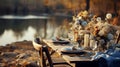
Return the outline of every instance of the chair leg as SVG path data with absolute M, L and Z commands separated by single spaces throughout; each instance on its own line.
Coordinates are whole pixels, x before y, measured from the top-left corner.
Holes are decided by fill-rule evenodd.
M 45 46 L 44 45 L 43 50 L 45 53 L 47 57 L 48 61 L 50 67 L 53 67 L 54 63 L 55 65 L 60 64 L 66 64 L 70 66 L 71 67 L 72 67 L 72 66 L 65 62 L 55 63 L 52 62 L 51 56 L 49 52 L 47 47 Z
M 37 52 L 38 56 L 38 60 L 37 64 L 41 67 L 40 64 L 41 66 L 41 61 L 39 60 L 41 60 L 39 51 Z
M 53 67 L 53 63 L 49 52 L 47 47 L 44 47 L 44 50 L 48 60 L 50 67 Z
M 59 49 L 55 50 L 51 50 L 50 56 L 51 55 L 52 55 Z
M 41 67 L 46 67 L 45 58 L 44 59 L 43 49 L 41 48 L 39 52 L 40 59 L 40 63 Z

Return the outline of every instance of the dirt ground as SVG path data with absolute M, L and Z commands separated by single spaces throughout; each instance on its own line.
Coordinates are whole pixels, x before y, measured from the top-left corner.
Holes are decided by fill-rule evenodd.
M 31 41 L 22 41 L 20 42 L 15 42 L 11 44 L 7 44 L 6 46 L 0 46 L 0 67 L 38 67 L 38 60 L 39 62 L 38 58 L 38 54 L 36 50 L 34 49 Z
M 40 67 L 39 61 L 40 63 L 39 58 L 38 51 L 35 50 L 32 44 L 32 41 L 26 41 L 25 39 L 25 41 L 10 43 L 12 44 L 8 44 L 5 46 L 0 46 L 0 67 Z M 54 57 L 58 57 L 60 56 L 56 53 L 55 53 L 51 56 Z M 58 65 L 54 67 L 68 67 L 64 65 L 61 66 Z

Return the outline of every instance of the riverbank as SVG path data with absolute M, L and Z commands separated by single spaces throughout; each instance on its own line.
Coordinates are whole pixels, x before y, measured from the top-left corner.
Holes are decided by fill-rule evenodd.
M 38 55 L 34 48 L 33 49 L 32 42 L 30 41 L 23 41 L 19 42 L 15 42 L 10 44 L 8 44 L 5 46 L 0 46 L 0 67 L 39 67 L 38 64 Z

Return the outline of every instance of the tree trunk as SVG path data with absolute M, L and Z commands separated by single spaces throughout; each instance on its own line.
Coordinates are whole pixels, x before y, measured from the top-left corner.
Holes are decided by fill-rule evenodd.
M 44 30 L 44 38 L 46 38 L 47 34 L 47 20 L 49 19 L 45 19 Z
M 86 0 L 86 10 L 88 11 L 90 7 L 90 0 Z
M 117 5 L 117 0 L 114 0 L 114 10 L 115 16 L 118 16 L 117 10 L 117 6 L 116 3 Z
M 14 8 L 13 12 L 15 15 L 18 14 L 18 4 L 19 4 L 18 0 L 15 0 L 14 3 Z

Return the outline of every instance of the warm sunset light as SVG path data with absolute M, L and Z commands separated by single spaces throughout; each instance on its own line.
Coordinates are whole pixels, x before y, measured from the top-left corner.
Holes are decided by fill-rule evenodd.
M 0 67 L 120 67 L 120 0 L 0 0 Z

